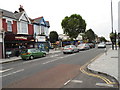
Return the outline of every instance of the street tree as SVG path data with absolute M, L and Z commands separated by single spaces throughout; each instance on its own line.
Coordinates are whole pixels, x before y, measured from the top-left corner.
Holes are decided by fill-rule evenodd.
M 90 42 L 94 41 L 96 36 L 93 30 L 91 29 L 90 29 L 86 31 L 85 34 L 87 38 L 89 41 Z
M 51 43 L 56 43 L 54 42 L 58 41 L 58 33 L 55 31 L 51 31 L 49 35 L 49 39 Z
M 61 24 L 64 34 L 68 35 L 71 39 L 76 39 L 80 33 L 84 33 L 86 28 L 86 23 L 84 19 L 79 15 L 78 14 L 74 14 L 69 17 L 67 16 L 62 20 Z
M 106 37 L 101 36 L 103 37 L 100 37 L 100 42 L 106 42 L 108 41 L 104 38 Z

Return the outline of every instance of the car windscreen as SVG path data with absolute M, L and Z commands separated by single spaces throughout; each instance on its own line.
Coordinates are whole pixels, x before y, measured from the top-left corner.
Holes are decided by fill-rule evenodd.
M 80 44 L 77 46 L 85 46 L 85 44 Z
M 70 48 L 70 46 L 66 46 L 63 48 Z

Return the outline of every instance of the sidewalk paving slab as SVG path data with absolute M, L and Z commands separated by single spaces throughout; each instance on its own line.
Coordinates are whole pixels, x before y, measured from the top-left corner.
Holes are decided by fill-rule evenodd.
M 88 70 L 95 72 L 98 72 L 109 75 L 113 77 L 118 81 L 120 82 L 118 78 L 119 78 L 118 73 L 118 50 L 114 50 L 110 49 L 107 51 L 107 56 L 105 53 L 98 58 L 90 64 L 87 66 Z

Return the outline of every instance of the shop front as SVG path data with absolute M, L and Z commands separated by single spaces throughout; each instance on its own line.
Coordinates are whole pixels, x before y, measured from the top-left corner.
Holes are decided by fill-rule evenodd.
M 18 56 L 23 49 L 32 48 L 34 48 L 35 41 L 33 36 L 31 35 L 17 34 L 10 33 L 6 33 L 5 36 L 5 56 L 7 57 Z
M 35 47 L 38 48 L 43 51 L 49 52 L 49 41 L 48 43 L 47 39 L 45 35 L 41 36 L 36 36 L 36 40 Z

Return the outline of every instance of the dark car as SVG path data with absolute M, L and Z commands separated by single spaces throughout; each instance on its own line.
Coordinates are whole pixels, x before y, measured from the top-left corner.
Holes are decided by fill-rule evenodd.
M 89 47 L 91 48 L 95 48 L 95 44 L 91 43 L 88 43 Z

